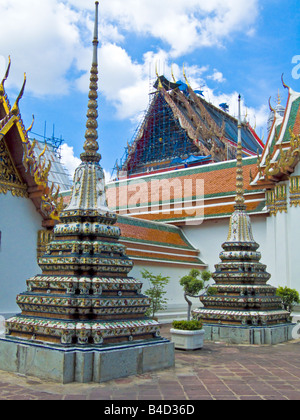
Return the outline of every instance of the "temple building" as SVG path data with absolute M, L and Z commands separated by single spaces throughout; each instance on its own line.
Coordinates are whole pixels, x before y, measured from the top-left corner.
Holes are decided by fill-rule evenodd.
M 24 92 L 26 81 L 26 75 L 21 91 L 12 107 L 5 90 L 5 82 L 8 77 L 11 64 L 10 58 L 7 71 L 0 85 L 0 262 L 1 272 L 0 276 L 2 291 L 0 298 L 0 311 L 2 315 L 11 314 L 18 310 L 15 299 L 23 277 L 40 271 L 37 262 L 37 257 L 45 251 L 45 246 L 50 240 L 53 228 L 58 219 L 58 214 L 63 208 L 59 193 L 70 188 L 70 182 L 65 170 L 57 156 L 49 145 L 30 139 L 29 134 L 32 127 L 25 129 L 20 112 L 19 104 Z
M 199 134 L 201 151 L 198 162 L 194 158 L 189 162 L 188 154 L 177 157 L 186 158 L 184 163 L 176 159 L 174 166 L 169 159 L 168 163 L 160 150 L 160 162 L 148 161 L 142 165 L 133 164 L 138 153 L 142 156 L 140 145 L 144 147 L 144 155 L 149 151 L 145 141 L 148 127 L 152 124 L 151 107 L 140 130 L 120 171 L 117 179 L 107 185 L 108 206 L 124 217 L 178 227 L 194 248 L 200 251 L 199 258 L 212 273 L 218 257 L 217 245 L 223 242 L 228 230 L 228 222 L 235 209 L 236 181 L 236 172 L 237 120 L 227 117 L 235 127 L 232 136 L 231 149 L 233 154 L 226 160 L 227 155 L 213 155 L 209 142 L 204 145 L 205 132 Z M 242 142 L 244 197 L 247 214 L 251 217 L 252 229 L 257 242 L 260 246 L 274 286 L 286 286 L 300 291 L 298 275 L 300 264 L 297 255 L 299 231 L 300 177 L 299 159 L 300 113 L 300 95 L 282 81 L 283 85 L 289 95 L 285 106 L 279 100 L 275 110 L 270 104 L 269 133 L 265 144 L 259 149 L 261 142 L 248 124 L 242 123 Z M 169 96 L 173 97 L 172 112 L 177 112 L 178 118 L 177 123 L 186 121 L 187 112 L 181 115 L 175 106 L 175 97 L 180 97 L 186 105 L 194 96 L 190 87 L 185 88 L 189 95 L 173 85 L 169 86 L 164 78 L 160 77 L 157 83 L 156 97 L 167 98 L 169 108 L 170 101 Z M 227 114 L 206 102 L 199 94 L 195 102 L 202 103 L 206 110 L 213 110 L 226 121 Z M 219 146 L 224 153 L 226 142 L 217 143 L 221 138 L 215 135 L 215 147 Z M 183 303 L 179 296 L 177 303 L 178 307 Z M 251 134 L 251 144 L 245 141 Z M 178 282 L 179 276 L 175 276 L 174 283 Z M 253 154 L 258 148 L 258 156 Z M 205 152 L 204 146 L 210 150 Z M 197 157 L 193 149 L 193 156 Z
M 216 107 L 204 99 L 202 91 L 193 90 L 184 72 L 184 82 L 174 79 L 170 81 L 164 76 L 157 76 L 149 107 L 131 142 L 127 146 L 124 156 L 120 155 L 115 168 L 115 179 L 106 186 L 106 197 L 109 210 L 119 215 L 115 225 L 123 232 L 118 241 L 127 248 L 127 254 L 134 263 L 131 276 L 141 280 L 141 270 L 146 269 L 157 274 L 162 273 L 172 278 L 168 287 L 168 321 L 177 316 L 185 317 L 186 306 L 179 280 L 193 268 L 206 269 L 212 272 L 219 257 L 219 247 L 228 233 L 228 222 L 235 210 L 238 128 L 237 119 L 228 114 L 226 104 Z M 46 245 L 52 238 L 54 225 L 58 223 L 58 214 L 69 205 L 72 195 L 69 180 L 53 148 L 29 137 L 32 127 L 24 128 L 18 104 L 24 92 L 25 83 L 12 108 L 5 90 L 5 82 L 9 74 L 10 62 L 7 72 L 0 86 L 0 256 L 1 276 L 6 279 L 0 299 L 0 314 L 13 315 L 19 310 L 14 298 L 23 287 L 24 278 L 42 272 L 35 257 L 44 255 Z M 245 207 L 251 221 L 254 236 L 260 247 L 274 286 L 287 286 L 300 291 L 298 276 L 300 265 L 297 253 L 300 230 L 299 224 L 300 186 L 299 146 L 300 124 L 300 95 L 282 81 L 288 95 L 286 105 L 280 100 L 275 108 L 270 105 L 270 116 L 268 120 L 268 137 L 265 145 L 247 121 L 242 121 L 241 132 Z
M 138 174 L 153 173 L 190 166 L 227 161 L 236 158 L 237 136 L 237 121 L 228 113 L 226 104 L 221 104 L 222 107 L 218 108 L 205 100 L 202 91 L 192 90 L 184 72 L 186 83 L 179 81 L 170 82 L 165 76 L 158 77 L 149 107 L 142 122 L 135 135 L 132 142 L 128 145 L 120 163 L 117 161 L 115 169 L 118 177 L 132 177 Z M 244 156 L 255 156 L 263 150 L 264 145 L 248 122 L 242 124 L 242 143 Z

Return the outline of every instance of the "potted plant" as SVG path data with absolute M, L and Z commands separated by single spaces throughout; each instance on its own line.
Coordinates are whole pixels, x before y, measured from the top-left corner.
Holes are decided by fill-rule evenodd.
M 175 349 L 186 350 L 195 350 L 203 348 L 204 340 L 204 332 L 203 327 L 201 322 L 196 320 L 191 320 L 189 321 L 174 321 L 172 325 L 173 328 L 170 330 L 171 334 L 171 341 L 175 344 Z
M 184 298 L 188 304 L 187 321 L 174 321 L 172 327 L 173 327 L 170 331 L 171 335 L 171 339 L 177 349 L 192 350 L 201 349 L 203 346 L 205 330 L 204 330 L 201 322 L 196 320 L 191 320 L 191 315 L 192 303 L 189 298 L 199 298 L 204 294 L 214 294 L 215 289 L 205 284 L 211 279 L 211 274 L 208 270 L 202 272 L 196 269 L 192 269 L 188 275 L 181 278 L 180 283 L 184 290 Z M 202 291 L 201 295 L 198 294 Z
M 162 276 L 161 274 L 157 275 L 153 274 L 147 270 L 143 270 L 141 273 L 144 280 L 146 280 L 150 283 L 151 287 L 145 291 L 145 295 L 147 295 L 151 300 L 151 305 L 145 315 L 149 316 L 157 321 L 156 315 L 157 311 L 165 310 L 167 306 L 167 299 L 164 298 L 164 296 L 167 292 L 165 291 L 165 287 L 169 282 L 170 278 Z
M 189 274 L 190 275 L 185 276 L 180 279 L 180 284 L 184 290 L 184 297 L 188 305 L 188 313 L 187 318 L 189 322 L 191 319 L 191 315 L 192 303 L 188 298 L 199 298 L 206 293 L 210 293 L 212 288 L 206 284 L 210 279 L 212 275 L 209 271 L 200 271 L 196 269 L 192 269 Z M 200 296 L 199 294 L 200 290 L 204 292 Z

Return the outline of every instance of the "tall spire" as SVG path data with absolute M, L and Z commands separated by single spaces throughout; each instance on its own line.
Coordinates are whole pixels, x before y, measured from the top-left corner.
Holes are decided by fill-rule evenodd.
M 86 128 L 87 128 L 85 135 L 86 140 L 84 144 L 84 148 L 85 152 L 81 156 L 81 161 L 92 162 L 99 162 L 101 159 L 101 155 L 97 153 L 99 146 L 97 141 L 98 137 L 98 133 L 97 131 L 98 125 L 97 121 L 98 115 L 98 110 L 97 112 L 98 104 L 97 100 L 98 98 L 98 43 L 99 45 L 98 36 L 98 9 L 99 3 L 97 0 L 95 3 L 95 24 L 94 28 L 93 51 L 93 58 L 92 65 L 90 73 L 90 86 L 88 107 Z
M 215 288 L 217 292 L 213 295 L 205 295 L 201 297 L 202 307 L 193 312 L 194 318 L 203 321 L 206 332 L 206 338 L 230 343 L 249 344 L 267 344 L 270 336 L 278 334 L 270 332 L 270 328 L 281 328 L 280 332 L 274 341 L 279 340 L 285 341 L 281 337 L 287 337 L 289 326 L 289 313 L 282 309 L 282 303 L 281 298 L 277 297 L 275 288 L 267 284 L 271 276 L 266 270 L 266 266 L 260 262 L 262 253 L 258 252 L 259 246 L 253 238 L 250 216 L 247 214 L 244 196 L 243 164 L 242 160 L 241 113 L 241 96 L 239 96 L 238 137 L 236 187 L 237 193 L 234 206 L 235 210 L 231 216 L 229 226 L 229 232 L 227 240 L 222 246 L 223 250 L 220 254 L 221 263 L 216 265 L 216 271 L 212 276 L 216 283 Z
M 237 158 L 237 163 L 236 186 L 235 210 L 244 210 L 246 209 L 244 195 L 244 185 L 243 172 L 242 149 L 242 135 L 241 112 L 241 95 L 239 95 L 239 99 L 238 104 L 239 108 L 238 113 L 238 135 Z

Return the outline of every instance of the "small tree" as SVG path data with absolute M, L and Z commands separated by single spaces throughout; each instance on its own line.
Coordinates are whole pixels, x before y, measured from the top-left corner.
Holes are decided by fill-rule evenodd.
M 209 291 L 210 287 L 205 285 L 211 279 L 211 273 L 207 271 L 202 272 L 196 269 L 192 269 L 189 274 L 190 275 L 185 276 L 180 279 L 180 285 L 183 286 L 184 292 L 184 297 L 188 305 L 188 322 L 191 318 L 191 313 L 192 303 L 189 299 L 189 297 L 196 298 L 200 298 L 204 294 Z M 204 292 L 200 295 L 198 295 L 201 290 Z
M 165 310 L 167 305 L 167 299 L 164 297 L 167 292 L 165 290 L 165 286 L 169 283 L 170 279 L 169 277 L 165 277 L 160 274 L 155 276 L 147 270 L 143 270 L 141 273 L 144 280 L 148 280 L 151 285 L 149 289 L 144 292 L 151 300 L 151 305 L 149 309 L 146 314 L 154 318 L 156 313 L 161 310 Z
M 292 312 L 295 304 L 299 304 L 300 302 L 300 297 L 298 291 L 294 289 L 289 289 L 288 287 L 282 288 L 284 287 L 278 287 L 276 294 L 280 297 L 282 298 L 283 304 L 284 309 L 288 311 L 288 312 Z

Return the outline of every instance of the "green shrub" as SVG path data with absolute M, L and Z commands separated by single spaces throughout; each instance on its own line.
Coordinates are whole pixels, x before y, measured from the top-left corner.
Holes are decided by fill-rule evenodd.
M 151 298 L 151 306 L 145 314 L 154 318 L 157 311 L 165 310 L 167 306 L 167 299 L 163 297 L 167 293 L 165 290 L 165 286 L 169 283 L 170 279 L 169 277 L 164 277 L 160 274 L 158 275 L 154 275 L 147 270 L 143 270 L 141 273 L 144 280 L 146 280 L 150 283 L 151 287 L 145 291 L 145 295 Z
M 193 320 L 189 321 L 173 321 L 173 323 L 172 325 L 174 329 L 181 330 L 194 331 L 198 330 L 202 330 L 203 327 L 201 322 L 196 320 Z
M 300 297 L 298 291 L 294 289 L 289 289 L 288 287 L 282 288 L 284 287 L 278 287 L 276 294 L 280 297 L 282 298 L 283 305 L 284 307 L 287 311 L 292 312 L 295 304 L 299 304 L 300 302 Z

